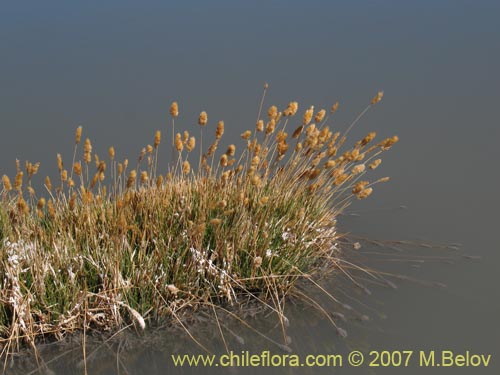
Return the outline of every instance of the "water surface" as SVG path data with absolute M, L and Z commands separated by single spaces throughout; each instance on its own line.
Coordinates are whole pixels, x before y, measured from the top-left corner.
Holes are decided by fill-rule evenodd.
M 134 157 L 146 143 L 151 143 L 156 129 L 162 129 L 168 134 L 168 106 L 173 99 L 179 101 L 182 127 L 195 131 L 198 112 L 207 110 L 211 129 L 220 118 L 226 121 L 226 142 L 237 141 L 240 133 L 254 125 L 263 82 L 271 83 L 266 105 L 284 106 L 292 99 L 304 106 L 327 107 L 339 99 L 341 106 L 333 126 L 344 128 L 379 89 L 385 91 L 384 101 L 367 115 L 351 133 L 353 139 L 375 130 L 381 137 L 399 134 L 401 141 L 385 158 L 378 174 L 391 176 L 393 181 L 376 189 L 371 199 L 352 205 L 351 210 L 362 215 L 340 217 L 341 229 L 364 237 L 382 239 L 409 239 L 440 243 L 461 243 L 463 252 L 483 259 L 475 262 L 443 250 L 409 249 L 398 256 L 452 256 L 453 264 L 426 261 L 417 268 L 406 262 L 379 262 L 376 254 L 366 260 L 397 273 L 447 284 L 447 289 L 396 280 L 398 290 L 371 285 L 372 297 L 348 289 L 365 307 L 357 306 L 372 318 L 364 323 L 352 318 L 343 326 L 350 332 L 347 340 L 339 339 L 327 319 L 301 305 L 289 304 L 291 348 L 298 353 L 321 353 L 354 349 L 420 350 L 447 349 L 494 354 L 493 364 L 488 369 L 426 369 L 410 368 L 392 373 L 417 374 L 467 373 L 496 374 L 500 366 L 500 326 L 498 214 L 500 208 L 498 167 L 500 130 L 498 122 L 500 48 L 499 3 L 494 1 L 348 2 L 309 1 L 236 3 L 227 1 L 178 3 L 154 1 L 64 2 L 5 3 L 0 13 L 1 58 L 0 63 L 0 156 L 2 173 L 14 174 L 16 159 L 42 162 L 41 174 L 55 174 L 56 152 L 71 157 L 74 128 L 82 124 L 97 153 L 105 154 L 108 146 L 115 145 L 118 157 Z M 89 365 L 93 374 L 162 374 L 171 370 L 170 353 L 199 350 L 185 335 L 166 333 L 140 339 L 135 350 L 117 360 L 116 352 L 127 353 L 122 347 L 102 351 L 107 366 Z M 258 351 L 279 349 L 242 328 L 243 347 Z M 50 365 L 57 373 L 80 372 L 74 365 L 76 353 Z M 204 335 L 216 350 L 223 350 L 213 324 Z M 271 318 L 262 314 L 251 323 L 268 331 Z M 386 369 L 369 371 L 364 367 L 353 371 L 343 367 L 335 373 L 387 373 Z M 336 309 L 319 293 L 318 298 L 330 309 Z M 280 338 L 278 330 L 270 329 L 271 337 Z M 140 350 L 148 342 L 158 344 L 152 348 Z M 329 290 L 334 292 L 337 285 L 332 279 Z M 285 368 L 282 373 L 304 373 Z M 362 250 L 377 252 L 367 245 Z

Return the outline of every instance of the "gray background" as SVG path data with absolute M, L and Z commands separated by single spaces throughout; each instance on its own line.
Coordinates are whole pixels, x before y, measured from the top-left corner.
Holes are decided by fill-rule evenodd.
M 153 141 L 154 131 L 160 129 L 169 134 L 168 110 L 171 100 L 179 100 L 182 127 L 195 132 L 198 113 L 206 109 L 212 131 L 218 119 L 225 119 L 227 144 L 254 125 L 263 82 L 271 84 L 266 104 L 286 105 L 290 100 L 298 100 L 302 109 L 311 104 L 326 108 L 339 99 L 341 106 L 334 126 L 343 129 L 380 88 L 385 91 L 384 100 L 353 130 L 351 140 L 374 129 L 381 137 L 399 134 L 401 141 L 384 159 L 380 173 L 392 177 L 391 183 L 378 187 L 371 198 L 350 208 L 363 214 L 339 218 L 342 230 L 369 238 L 421 240 L 440 243 L 462 243 L 464 253 L 482 257 L 481 261 L 458 260 L 452 264 L 426 262 L 418 270 L 403 262 L 377 262 L 397 273 L 448 284 L 446 290 L 413 282 L 398 282 L 399 290 L 374 287 L 372 297 L 360 301 L 388 316 L 385 320 L 377 317 L 367 324 L 347 323 L 353 333 L 349 346 L 358 348 L 433 350 L 450 349 L 494 354 L 490 369 L 453 369 L 453 373 L 496 374 L 500 366 L 500 326 L 498 219 L 500 204 L 498 189 L 500 74 L 500 3 L 496 1 L 388 1 L 338 2 L 334 1 L 178 2 L 158 1 L 2 2 L 0 12 L 0 172 L 13 176 L 15 158 L 42 162 L 39 180 L 56 171 L 56 152 L 61 152 L 70 164 L 75 126 L 84 125 L 84 136 L 91 137 L 95 151 L 104 156 L 109 145 L 114 145 L 118 156 L 134 159 L 144 145 Z M 297 352 L 326 353 L 338 340 L 326 319 L 296 306 L 290 332 Z M 169 366 L 168 349 L 128 363 L 130 373 L 164 373 Z M 443 369 L 401 369 L 394 373 L 413 374 L 452 373 Z M 455 256 L 448 251 L 427 249 L 424 256 Z M 418 248 L 397 256 L 421 256 Z M 256 344 L 256 348 L 273 350 L 264 344 Z M 364 367 L 352 373 L 369 373 Z M 396 210 L 402 204 L 409 209 Z

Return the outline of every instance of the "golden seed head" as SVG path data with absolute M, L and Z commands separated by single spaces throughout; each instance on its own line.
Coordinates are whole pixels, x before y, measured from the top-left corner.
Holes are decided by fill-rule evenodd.
M 230 145 L 229 146 L 227 150 L 226 153 L 228 156 L 234 156 L 235 152 L 236 149 L 234 144 L 232 144 Z
M 82 130 L 82 126 L 80 126 L 76 129 L 75 138 L 75 144 L 79 144 L 81 140 Z
M 279 156 L 283 156 L 287 151 L 289 147 L 289 145 L 284 141 L 282 141 L 277 144 L 277 148 Z
M 357 183 L 356 183 L 353 188 L 352 191 L 353 194 L 357 194 L 361 192 L 369 183 L 368 181 L 361 181 Z
M 338 100 L 337 102 L 332 105 L 330 112 L 331 114 L 335 113 L 338 110 L 339 104 Z
M 265 134 L 267 135 L 273 133 L 275 129 L 276 125 L 276 121 L 273 119 L 269 121 L 266 126 L 266 130 Z
M 334 160 L 328 160 L 325 164 L 325 168 L 328 169 L 332 168 L 336 166 L 336 161 Z
M 52 190 L 52 184 L 49 176 L 46 176 L 45 180 L 45 184 L 46 188 L 50 191 Z
M 210 220 L 210 224 L 214 226 L 219 226 L 222 222 L 222 220 L 218 218 L 214 218 Z
M 73 166 L 73 170 L 74 172 L 77 176 L 81 176 L 82 172 L 82 167 L 81 162 L 75 162 Z
M 259 175 L 258 177 L 258 174 L 254 174 L 251 178 L 251 184 L 254 186 L 259 187 L 261 183 L 261 179 Z
M 181 134 L 179 133 L 177 133 L 175 139 L 175 146 L 176 150 L 180 152 L 182 151 L 184 146 L 181 138 Z
M 226 167 L 228 164 L 228 156 L 225 154 L 223 154 L 220 159 L 220 164 L 222 167 Z
M 87 138 L 84 145 L 84 151 L 85 153 L 89 153 L 92 152 L 92 147 L 91 142 L 89 138 Z
M 334 183 L 336 186 L 340 185 L 344 182 L 349 178 L 349 175 L 345 173 L 341 173 L 334 181 Z
M 283 116 L 294 116 L 298 110 L 298 102 L 294 102 L 296 101 L 289 103 L 287 108 L 283 111 Z
M 118 175 L 121 175 L 123 171 L 123 165 L 122 163 L 118 163 L 117 171 Z
M 251 166 L 256 167 L 259 165 L 260 161 L 260 160 L 259 156 L 254 156 L 253 159 L 252 157 Z
M 381 183 L 388 182 L 390 179 L 390 177 L 383 177 L 376 181 L 377 183 Z
M 277 133 L 276 140 L 278 142 L 284 142 L 286 139 L 288 135 L 287 133 L 282 130 L 281 130 Z
M 371 163 L 369 164 L 368 168 L 372 170 L 376 169 L 381 163 L 382 161 L 381 159 L 377 159 L 375 160 Z
M 170 114 L 173 118 L 178 117 L 179 113 L 178 107 L 178 103 L 175 101 L 171 103 L 170 110 Z
M 20 213 L 23 214 L 27 214 L 29 211 L 29 207 L 26 202 L 22 196 L 19 196 L 17 203 L 17 207 Z
M 298 142 L 295 148 L 295 152 L 298 152 L 302 150 L 303 146 L 301 142 Z
M 184 131 L 183 134 L 183 136 L 182 141 L 184 145 L 188 142 L 189 138 L 189 133 L 188 131 Z
M 260 268 L 262 264 L 262 257 L 258 256 L 256 256 L 253 261 L 253 264 L 255 268 Z
M 161 133 L 158 129 L 155 134 L 154 143 L 154 148 L 157 149 L 161 142 Z
M 278 110 L 276 106 L 274 105 L 272 105 L 268 110 L 268 118 L 271 120 L 276 118 L 278 114 Z
M 217 126 L 216 133 L 216 139 L 219 140 L 222 136 L 224 133 L 224 121 L 220 120 L 222 121 L 219 121 Z
M 4 188 L 5 191 L 8 192 L 12 190 L 12 186 L 9 177 L 7 175 L 3 175 L 2 179 Z
M 129 176 L 127 182 L 127 188 L 131 188 L 134 184 L 136 180 L 137 174 L 138 173 L 134 170 L 132 170 L 129 174 Z
M 61 154 L 57 154 L 57 163 L 59 172 L 61 172 L 63 168 L 63 163 Z
M 326 110 L 322 109 L 319 111 L 318 111 L 316 115 L 314 120 L 316 123 L 320 123 L 325 117 L 326 113 Z
M 153 146 L 148 144 L 146 147 L 146 151 L 149 155 L 150 154 L 153 152 Z
M 108 151 L 110 160 L 114 160 L 115 156 L 115 150 L 113 146 L 111 146 Z
M 208 120 L 207 113 L 204 111 L 202 111 L 199 116 L 198 123 L 200 126 L 204 126 L 206 125 Z
M 256 127 L 256 131 L 261 132 L 263 131 L 264 127 L 264 122 L 263 120 L 259 120 L 258 122 L 257 120 Z
M 311 180 L 317 177 L 321 172 L 322 171 L 318 168 L 316 168 L 311 170 L 310 170 L 308 174 L 309 179 Z
M 195 137 L 190 137 L 189 140 L 186 145 L 187 151 L 190 152 L 194 149 L 196 144 L 196 140 Z
M 50 199 L 47 203 L 48 213 L 50 218 L 53 219 L 55 218 L 56 214 L 55 208 L 52 200 Z
M 159 175 L 156 180 L 156 186 L 159 190 L 163 184 L 163 176 L 161 175 Z
M 140 179 L 142 184 L 146 184 L 144 183 L 148 182 L 148 178 L 149 180 L 148 176 L 147 171 L 142 171 L 141 173 L 141 177 Z
M 399 141 L 399 137 L 397 136 L 393 136 L 393 137 L 385 139 L 380 145 L 381 145 L 383 151 L 390 149 L 393 145 Z
M 215 141 L 209 148 L 207 152 L 207 156 L 212 156 L 215 152 L 217 149 L 218 144 L 218 140 L 215 140 Z
M 303 122 L 302 123 L 304 126 L 308 125 L 311 121 L 314 111 L 314 106 L 310 106 L 310 108 L 309 109 L 305 111 L 303 118 Z
M 46 202 L 45 197 L 44 199 L 43 197 L 39 199 L 37 203 L 37 208 L 42 211 L 45 206 Z
M 357 194 L 356 195 L 358 199 L 364 199 L 366 198 L 372 193 L 373 189 L 371 188 L 366 188 L 362 190 Z
M 370 142 L 376 137 L 376 133 L 375 132 L 371 132 L 361 140 L 360 145 L 363 146 L 367 145 Z
M 25 174 L 21 171 L 19 171 L 16 176 L 14 185 L 14 189 L 18 191 L 21 191 L 23 182 L 23 176 Z
M 356 175 L 363 172 L 365 169 L 365 165 L 363 164 L 359 164 L 355 166 L 351 169 L 351 171 L 352 175 Z
M 68 204 L 70 210 L 73 211 L 75 207 L 76 200 L 77 194 L 76 196 L 76 192 L 73 192 Z
M 269 200 L 269 197 L 268 196 L 264 196 L 260 198 L 260 204 L 263 205 L 267 204 Z
M 224 200 L 222 200 L 218 202 L 217 203 L 218 208 L 219 208 L 223 209 L 227 207 L 227 202 Z
M 186 159 L 183 163 L 182 168 L 183 173 L 187 175 L 190 171 L 190 164 Z
M 383 91 L 379 91 L 375 97 L 371 100 L 371 105 L 374 105 L 381 101 L 383 97 L 384 93 Z
M 245 131 L 245 132 L 241 134 L 242 139 L 247 140 L 251 137 L 252 133 L 250 130 L 249 130 Z

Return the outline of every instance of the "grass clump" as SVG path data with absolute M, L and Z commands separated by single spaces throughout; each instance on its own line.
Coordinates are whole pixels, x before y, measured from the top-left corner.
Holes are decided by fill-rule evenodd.
M 241 134 L 244 146 L 239 153 L 235 145 L 228 145 L 218 152 L 225 125 L 221 120 L 213 131 L 216 137 L 203 149 L 203 133 L 210 130 L 207 112 L 201 112 L 199 119 L 199 141 L 186 131 L 175 133 L 180 109 L 175 101 L 170 108 L 172 136 L 165 149 L 172 154 L 166 174 L 162 175 L 158 166 L 162 159 L 162 133 L 157 131 L 151 144 L 143 148 L 134 167 L 127 159 L 118 161 L 113 147 L 109 148 L 107 157 L 102 159 L 93 153 L 91 140 L 82 138 L 82 127 L 77 128 L 70 170 L 65 169 L 62 155 L 57 155 L 58 181 L 45 178 L 43 195 L 31 186 L 40 164 L 26 163 L 23 169 L 17 161 L 17 173 L 12 180 L 4 174 L 0 210 L 0 348 L 4 352 L 18 349 L 21 342 L 32 344 L 40 337 L 61 338 L 68 333 L 83 329 L 112 330 L 132 322 L 143 328 L 148 318 L 178 317 L 181 311 L 216 304 L 237 304 L 249 298 L 256 299 L 283 316 L 281 301 L 300 278 L 312 278 L 319 269 L 340 269 L 341 249 L 337 246 L 336 218 L 354 198 L 363 199 L 370 195 L 375 184 L 388 178 L 368 182 L 364 174 L 380 165 L 379 154 L 389 149 L 398 139 L 394 137 L 374 143 L 374 132 L 342 151 L 348 132 L 360 116 L 341 134 L 330 129 L 329 123 L 338 106 L 316 112 L 311 106 L 299 118 L 297 102 L 292 102 L 281 111 L 273 105 L 262 119 L 262 100 L 256 127 Z M 362 113 L 382 99 L 380 92 Z M 290 137 L 287 131 L 290 126 L 296 127 Z

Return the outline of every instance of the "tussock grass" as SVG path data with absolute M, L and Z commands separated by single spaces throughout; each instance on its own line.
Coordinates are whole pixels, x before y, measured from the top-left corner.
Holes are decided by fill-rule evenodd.
M 342 269 L 336 224 L 337 217 L 353 199 L 363 199 L 371 195 L 374 185 L 388 178 L 369 182 L 365 175 L 380 164 L 379 155 L 390 148 L 398 139 L 393 137 L 374 143 L 375 132 L 345 148 L 347 133 L 365 112 L 383 98 L 379 92 L 361 115 L 342 133 L 330 129 L 329 123 L 338 107 L 334 104 L 330 111 L 307 108 L 300 117 L 296 101 L 281 110 L 273 106 L 261 117 L 263 99 L 255 127 L 241 134 L 243 149 L 230 145 L 218 150 L 225 129 L 222 121 L 212 128 L 206 112 L 200 112 L 200 141 L 186 131 L 175 133 L 180 109 L 174 102 L 170 109 L 172 124 L 155 133 L 152 144 L 143 148 L 137 161 L 116 160 L 114 147 L 110 147 L 106 158 L 101 159 L 94 153 L 90 139 L 83 140 L 81 126 L 76 131 L 71 164 L 65 164 L 61 155 L 57 155 L 58 180 L 45 179 L 45 190 L 36 192 L 31 183 L 39 171 L 39 164 L 17 162 L 17 173 L 12 180 L 4 174 L 0 210 L 0 348 L 2 354 L 18 349 L 22 342 L 34 345 L 38 337 L 60 338 L 71 332 L 90 329 L 113 330 L 132 322 L 143 329 L 147 320 L 168 317 L 179 320 L 179 313 L 206 305 L 238 304 L 251 298 L 271 308 L 285 321 L 282 302 L 300 278 L 313 279 L 317 271 Z M 162 174 L 158 166 L 171 155 L 167 173 Z M 169 134 L 171 138 L 162 143 L 162 133 Z

